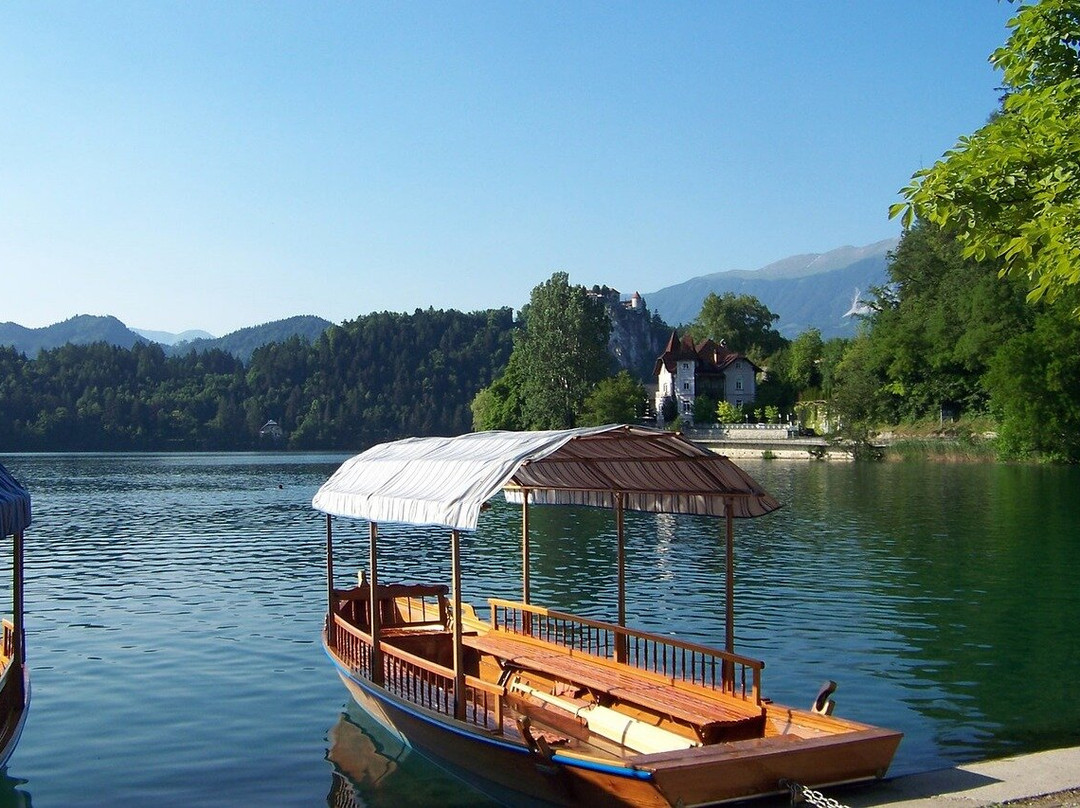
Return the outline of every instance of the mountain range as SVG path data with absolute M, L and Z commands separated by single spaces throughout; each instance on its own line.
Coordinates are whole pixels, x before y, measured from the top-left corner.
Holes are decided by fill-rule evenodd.
M 208 332 L 201 330 L 188 330 L 178 334 L 164 331 L 160 331 L 137 328 L 130 329 L 150 341 L 156 342 L 166 346 L 171 346 L 183 342 L 188 342 L 196 340 L 212 340 L 217 338 Z
M 219 349 L 237 356 L 246 362 L 256 348 L 271 342 L 280 342 L 296 336 L 311 343 L 331 325 L 330 321 L 312 315 L 303 315 L 241 329 L 219 338 L 202 331 L 188 331 L 178 335 L 165 332 L 131 329 L 114 316 L 78 315 L 62 322 L 39 328 L 29 328 L 10 322 L 0 324 L 0 346 L 7 345 L 30 357 L 36 356 L 40 351 L 53 349 L 66 344 L 79 345 L 104 342 L 128 349 L 137 343 L 159 342 L 167 355 L 183 355 L 193 351 L 201 352 L 213 349 Z
M 734 270 L 700 276 L 644 294 L 649 310 L 670 325 L 680 326 L 695 320 L 708 293 L 752 294 L 779 317 L 775 328 L 789 340 L 811 327 L 819 328 L 824 339 L 854 335 L 861 299 L 872 287 L 886 285 L 889 256 L 899 242 L 895 237 L 861 247 L 844 246 L 825 253 L 794 255 L 752 271 Z M 280 342 L 295 336 L 312 342 L 332 324 L 318 316 L 304 315 L 244 328 L 216 339 L 205 331 L 187 331 L 180 334 L 129 328 L 114 316 L 79 315 L 43 328 L 27 328 L 12 322 L 0 323 L 0 345 L 9 345 L 28 356 L 67 344 L 88 344 L 101 341 L 128 348 L 138 342 L 159 342 L 169 356 L 213 349 L 221 349 L 247 361 L 255 349 L 270 342 Z
M 709 293 L 749 294 L 757 298 L 771 311 L 780 316 L 775 328 L 789 340 L 811 327 L 819 328 L 824 339 L 854 336 L 861 299 L 869 295 L 872 287 L 885 285 L 888 281 L 887 268 L 890 255 L 900 240 L 893 238 L 860 247 L 845 246 L 827 252 L 791 256 L 752 271 L 732 270 L 701 276 L 649 293 L 643 293 L 650 310 L 672 325 L 691 323 L 700 312 L 702 303 Z

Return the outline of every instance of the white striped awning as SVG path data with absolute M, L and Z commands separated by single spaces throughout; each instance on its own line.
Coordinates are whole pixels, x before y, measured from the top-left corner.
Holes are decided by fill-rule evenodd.
M 313 499 L 313 507 L 328 514 L 385 522 L 440 525 L 464 530 L 475 530 L 482 505 L 502 489 L 509 500 L 518 502 L 527 491 L 530 503 L 612 507 L 621 495 L 624 509 L 648 512 L 723 516 L 729 504 L 733 517 L 758 517 L 779 508 L 780 504 L 735 463 L 673 432 L 634 426 L 614 425 L 579 429 L 525 432 L 481 432 L 450 438 L 414 438 L 378 445 L 346 461 L 320 488 Z
M 4 467 L 0 464 L 0 538 L 23 532 L 31 524 L 31 498 L 29 494 L 10 474 Z

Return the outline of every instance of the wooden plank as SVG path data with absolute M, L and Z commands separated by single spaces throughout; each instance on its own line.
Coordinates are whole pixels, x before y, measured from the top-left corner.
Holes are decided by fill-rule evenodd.
M 634 669 L 605 661 L 588 659 L 579 654 L 570 654 L 567 649 L 552 645 L 541 646 L 534 641 L 524 641 L 491 632 L 485 635 L 463 638 L 466 645 L 504 660 L 510 666 L 533 671 L 601 693 L 608 694 L 613 698 L 695 726 L 713 728 L 749 723 L 757 724 L 763 721 L 764 709 L 754 703 L 703 689 L 693 690 L 687 685 L 677 688 Z
M 381 584 L 376 586 L 376 595 L 379 600 L 383 600 L 404 597 L 434 597 L 448 594 L 449 588 L 445 585 L 401 584 Z M 370 596 L 370 589 L 369 584 L 365 583 L 349 589 L 333 589 L 334 596 L 342 600 L 367 600 Z

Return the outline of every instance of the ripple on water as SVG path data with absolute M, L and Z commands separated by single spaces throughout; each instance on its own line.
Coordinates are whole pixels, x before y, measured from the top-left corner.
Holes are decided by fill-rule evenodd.
M 343 456 L 263 455 L 21 455 L 3 461 L 33 493 L 35 522 L 27 538 L 27 622 L 35 704 L 10 770 L 41 805 L 82 804 L 90 793 L 102 805 L 318 804 L 341 783 L 326 758 L 335 726 L 362 742 L 365 730 L 349 718 L 345 694 L 318 644 L 324 606 L 324 521 L 310 507 L 310 497 Z M 736 650 L 766 660 L 765 692 L 780 703 L 809 704 L 822 680 L 836 679 L 839 714 L 905 731 L 894 772 L 916 771 L 980 757 L 1079 742 L 1080 711 L 1070 691 L 1080 669 L 1073 628 L 1080 619 L 1080 599 L 1069 572 L 1080 567 L 1080 516 L 1069 507 L 1080 471 L 772 463 L 742 464 L 786 505 L 770 517 L 736 523 Z M 632 514 L 627 519 L 629 622 L 713 645 L 723 645 L 725 557 L 722 530 L 711 520 Z M 615 612 L 615 526 L 610 514 L 572 509 L 535 509 L 533 517 L 533 600 L 603 619 Z M 476 533 L 463 536 L 463 597 L 481 605 L 490 594 L 519 595 L 518 510 L 497 501 Z M 409 532 L 388 524 L 381 528 L 380 557 L 397 580 L 447 580 L 449 540 L 444 530 Z M 420 805 L 433 796 L 456 798 L 462 790 L 428 791 L 422 761 L 396 763 L 398 777 L 360 788 L 367 805 Z M 367 525 L 335 522 L 335 566 L 341 586 L 366 562 Z

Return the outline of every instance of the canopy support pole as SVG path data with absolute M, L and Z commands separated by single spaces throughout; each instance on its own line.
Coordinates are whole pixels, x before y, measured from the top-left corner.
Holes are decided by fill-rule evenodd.
M 725 650 L 730 654 L 734 654 L 734 552 L 733 529 L 733 502 L 729 497 L 725 502 L 725 601 L 725 624 Z M 725 660 L 722 666 L 722 678 L 725 691 L 734 692 L 735 686 L 735 669 L 733 660 Z
M 522 600 L 525 605 L 530 604 L 530 544 L 529 535 L 530 531 L 529 522 L 529 489 L 523 489 L 522 529 L 522 562 L 523 566 L 522 581 Z
M 625 569 L 626 565 L 624 531 L 624 492 L 617 492 L 614 497 L 616 522 L 618 566 L 617 586 L 618 590 L 617 597 L 617 622 L 620 627 L 626 627 L 626 580 Z M 627 655 L 627 637 L 623 634 L 619 634 L 616 643 L 616 660 L 625 663 Z
M 462 639 L 461 608 L 460 531 L 454 529 L 451 534 L 452 594 L 453 625 L 454 713 L 455 718 L 464 721 L 466 714 L 464 655 Z
M 378 526 L 376 522 L 369 522 L 369 619 L 371 634 L 371 643 L 370 678 L 375 685 L 382 685 L 384 681 L 380 636 L 381 632 L 381 621 L 380 606 L 378 596 L 378 565 L 377 548 Z
M 734 572 L 733 501 L 729 498 L 725 502 L 726 540 L 726 641 L 725 649 L 730 653 L 734 654 Z
M 334 588 L 333 553 L 332 524 L 332 518 L 330 514 L 326 514 L 326 562 L 327 584 L 327 644 L 332 647 L 336 645 Z

